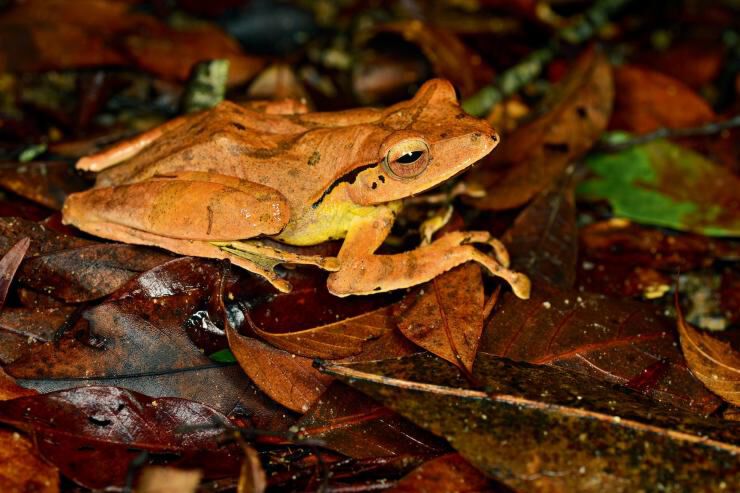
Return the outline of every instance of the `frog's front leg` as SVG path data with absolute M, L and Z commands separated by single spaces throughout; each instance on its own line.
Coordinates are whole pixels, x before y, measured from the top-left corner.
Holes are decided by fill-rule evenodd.
M 508 255 L 502 244 L 488 233 L 480 231 L 448 233 L 435 241 L 404 253 L 388 255 L 376 255 L 375 252 L 390 232 L 394 219 L 394 213 L 389 209 L 380 206 L 374 215 L 356 218 L 353 222 L 338 256 L 340 266 L 338 271 L 331 274 L 328 280 L 329 291 L 338 296 L 375 293 L 404 288 L 424 283 L 445 272 L 468 261 L 478 262 L 491 274 L 502 278 L 508 282 L 517 296 L 525 299 L 529 297 L 530 281 L 526 276 L 508 269 Z M 491 246 L 496 259 L 477 249 L 473 244 L 487 244 Z

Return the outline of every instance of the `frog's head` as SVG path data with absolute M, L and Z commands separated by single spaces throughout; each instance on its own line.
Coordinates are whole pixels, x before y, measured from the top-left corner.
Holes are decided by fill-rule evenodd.
M 348 189 L 349 195 L 353 202 L 364 205 L 377 204 L 404 198 L 431 188 L 466 169 L 492 151 L 500 138 L 486 121 L 469 116 L 460 108 L 453 86 L 445 80 L 435 79 L 425 83 L 411 100 L 392 106 L 385 110 L 382 125 L 388 132 L 379 147 L 375 165 L 368 166 L 358 173 Z

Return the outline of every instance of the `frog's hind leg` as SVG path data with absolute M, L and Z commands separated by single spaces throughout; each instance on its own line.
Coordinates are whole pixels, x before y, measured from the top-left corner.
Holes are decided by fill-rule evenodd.
M 245 241 L 219 242 L 211 242 L 225 251 L 234 255 L 254 260 L 272 268 L 277 265 L 284 263 L 307 265 L 313 265 L 328 271 L 335 271 L 339 269 L 338 259 L 335 257 L 329 257 L 318 255 L 310 255 L 300 254 L 289 251 L 281 246 L 266 243 L 259 240 L 249 240 Z
M 63 221 L 91 234 L 123 242 L 161 247 L 179 254 L 223 259 L 226 258 L 241 267 L 264 277 L 282 292 L 291 287 L 273 271 L 270 265 L 230 253 L 211 243 L 280 233 L 290 218 L 290 210 L 286 199 L 274 189 L 232 177 L 207 173 L 186 172 L 119 186 L 97 188 L 70 195 L 63 206 Z
M 106 237 L 115 236 L 116 240 L 128 243 L 159 247 L 181 255 L 219 259 L 227 259 L 235 265 L 264 278 L 280 292 L 290 292 L 292 288 L 291 284 L 282 278 L 272 269 L 244 257 L 231 254 L 206 241 L 177 239 L 165 237 L 113 223 L 98 222 L 85 225 L 81 229 L 97 236 Z
M 181 125 L 187 120 L 187 116 L 182 116 L 169 121 L 163 124 L 142 133 L 134 137 L 120 142 L 105 150 L 95 154 L 81 158 L 76 164 L 76 168 L 80 170 L 98 172 L 115 165 L 138 154 L 143 149 L 159 138 L 165 133 Z

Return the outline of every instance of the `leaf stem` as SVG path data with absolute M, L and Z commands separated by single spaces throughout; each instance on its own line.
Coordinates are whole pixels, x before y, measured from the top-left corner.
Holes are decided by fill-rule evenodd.
M 476 93 L 462 102 L 462 108 L 467 112 L 476 116 L 483 116 L 493 107 L 507 97 L 516 93 L 524 86 L 535 79 L 543 70 L 546 64 L 559 52 L 562 42 L 574 45 L 581 44 L 590 39 L 608 22 L 609 18 L 632 0 L 598 0 L 593 6 L 582 14 L 578 20 L 572 24 L 557 31 L 555 39 L 546 46 L 533 52 L 521 62 L 502 73 L 493 83 L 482 88 Z
M 681 128 L 660 128 L 652 132 L 616 142 L 611 142 L 608 140 L 602 140 L 597 146 L 595 150 L 603 152 L 618 152 L 639 145 L 662 139 L 683 138 L 687 137 L 708 136 L 720 133 L 726 130 L 740 127 L 740 114 L 733 117 L 722 121 L 708 123 L 697 127 Z

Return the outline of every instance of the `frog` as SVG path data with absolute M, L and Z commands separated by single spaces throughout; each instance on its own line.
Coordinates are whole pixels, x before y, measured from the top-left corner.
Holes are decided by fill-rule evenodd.
M 504 245 L 487 231 L 452 231 L 406 252 L 382 254 L 377 252 L 386 239 L 405 201 L 458 175 L 495 149 L 500 137 L 486 121 L 470 116 L 461 109 L 453 86 L 443 78 L 426 81 L 412 98 L 384 108 L 359 108 L 329 112 L 310 112 L 305 104 L 291 100 L 245 104 L 223 101 L 208 110 L 175 118 L 100 152 L 78 159 L 77 169 L 97 173 L 94 187 L 68 196 L 63 206 L 63 222 L 90 234 L 110 240 L 159 247 L 181 255 L 222 259 L 264 278 L 279 291 L 288 292 L 292 287 L 276 267 L 282 264 L 310 264 L 328 272 L 327 289 L 335 296 L 366 295 L 413 287 L 467 262 L 478 262 L 485 271 L 506 281 L 517 297 L 528 298 L 531 283 L 525 274 L 509 269 L 509 255 Z M 329 241 L 342 240 L 335 256 L 308 255 L 299 248 Z

